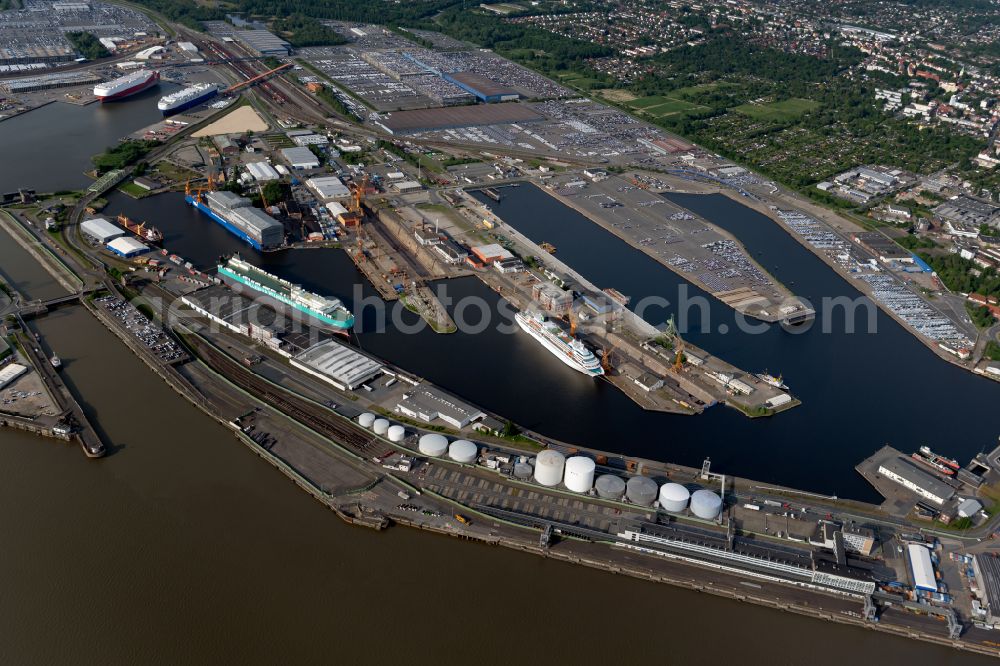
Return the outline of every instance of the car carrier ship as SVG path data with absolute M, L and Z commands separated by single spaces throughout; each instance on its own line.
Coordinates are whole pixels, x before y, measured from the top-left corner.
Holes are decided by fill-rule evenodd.
M 143 69 L 105 83 L 97 84 L 93 90 L 94 96 L 102 102 L 114 101 L 128 97 L 158 84 L 160 79 L 159 71 Z
M 267 302 L 280 310 L 285 310 L 289 307 L 310 317 L 312 324 L 341 333 L 346 333 L 354 325 L 354 316 L 339 299 L 321 296 L 305 290 L 300 286 L 273 275 L 237 257 L 232 257 L 225 264 L 216 266 L 218 277 L 227 284 L 241 291 L 247 288 L 264 297 Z
M 227 191 L 193 191 L 187 186 L 185 194 L 185 201 L 205 214 L 228 231 L 249 244 L 258 251 L 274 250 L 280 247 L 284 244 L 284 225 L 252 205 L 249 199 Z
M 517 312 L 514 318 L 522 329 L 537 340 L 548 350 L 570 367 L 586 375 L 594 377 L 603 375 L 604 371 L 600 362 L 593 353 L 583 342 L 567 333 L 554 323 L 546 320 L 543 315 L 533 312 Z
M 166 95 L 160 99 L 157 106 L 160 111 L 165 115 L 175 114 L 198 105 L 217 95 L 220 85 L 211 83 L 200 83 Z

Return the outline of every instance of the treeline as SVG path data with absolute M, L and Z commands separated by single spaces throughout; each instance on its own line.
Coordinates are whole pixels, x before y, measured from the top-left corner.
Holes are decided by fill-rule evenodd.
M 452 8 L 436 18 L 440 31 L 454 38 L 489 48 L 540 71 L 553 73 L 563 71 L 579 71 L 598 76 L 586 64 L 586 59 L 611 56 L 615 51 L 609 47 L 577 40 L 530 26 L 502 22 L 496 18 Z
M 78 54 L 90 60 L 95 60 L 101 58 L 108 57 L 110 53 L 99 40 L 96 36 L 87 32 L 75 31 L 64 33 Z
M 200 21 L 213 20 L 225 20 L 225 13 L 221 9 L 201 5 L 195 0 L 134 0 L 139 4 L 161 14 L 172 21 L 182 24 L 189 28 L 199 31 L 205 31 Z
M 979 269 L 971 260 L 965 259 L 956 254 L 940 255 L 929 255 L 925 253 L 920 253 L 920 257 L 930 265 L 937 275 L 949 290 L 965 293 L 977 293 L 987 296 L 1000 297 L 1000 275 L 992 268 L 981 270 L 977 276 L 972 272 Z
M 418 2 L 407 2 L 393 3 L 381 1 L 337 0 L 238 0 L 236 4 L 240 12 L 256 16 L 271 17 L 282 17 L 299 14 L 320 19 L 326 19 L 386 24 L 412 25 L 430 17 L 451 6 L 460 4 L 463 0 L 422 0 Z
M 154 148 L 161 145 L 161 141 L 127 140 L 116 146 L 107 148 L 105 152 L 91 158 L 99 175 L 115 169 L 119 169 L 134 163 L 146 156 Z
M 330 46 L 343 44 L 347 42 L 346 38 L 335 30 L 323 24 L 317 19 L 301 14 L 295 14 L 284 18 L 280 18 L 273 21 L 271 27 L 273 31 L 281 36 L 295 47 L 320 46 Z

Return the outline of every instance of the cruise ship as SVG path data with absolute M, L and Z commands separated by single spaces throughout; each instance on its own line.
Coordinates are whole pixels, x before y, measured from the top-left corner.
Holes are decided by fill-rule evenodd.
M 185 201 L 205 214 L 228 231 L 246 242 L 258 251 L 264 251 L 279 248 L 284 243 L 284 225 L 260 210 L 252 206 L 249 199 L 227 191 L 194 192 L 188 187 L 185 193 Z
M 290 307 L 309 316 L 314 324 L 318 323 L 322 327 L 344 333 L 354 325 L 354 316 L 339 299 L 320 296 L 305 290 L 299 285 L 289 282 L 269 273 L 237 257 L 232 257 L 226 264 L 217 266 L 218 277 L 224 282 L 241 290 L 248 288 L 261 295 L 271 304 L 280 309 Z
M 101 83 L 95 86 L 93 90 L 94 95 L 102 102 L 114 101 L 128 97 L 158 84 L 160 77 L 160 72 L 153 70 L 147 70 L 143 69 L 105 83 Z
M 570 367 L 586 375 L 594 377 L 603 375 L 604 371 L 599 361 L 590 349 L 581 341 L 565 332 L 556 324 L 546 320 L 544 316 L 533 312 L 517 312 L 514 317 L 521 328 L 537 340 L 548 350 Z
M 160 99 L 157 106 L 160 111 L 165 115 L 175 114 L 198 105 L 217 95 L 219 88 L 218 84 L 208 83 L 200 83 L 169 94 Z

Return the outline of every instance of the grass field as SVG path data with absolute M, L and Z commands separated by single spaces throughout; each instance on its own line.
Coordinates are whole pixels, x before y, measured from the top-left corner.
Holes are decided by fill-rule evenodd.
M 634 111 L 656 118 L 660 118 L 685 113 L 696 110 L 705 110 L 709 108 L 674 96 L 681 91 L 677 91 L 670 96 L 655 96 L 639 98 L 625 104 Z
M 796 98 L 764 104 L 744 104 L 733 108 L 732 111 L 755 119 L 769 121 L 777 121 L 794 120 L 802 115 L 819 107 L 819 103 L 812 100 Z

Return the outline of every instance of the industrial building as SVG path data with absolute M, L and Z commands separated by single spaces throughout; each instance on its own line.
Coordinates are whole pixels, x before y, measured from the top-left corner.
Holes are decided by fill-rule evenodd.
M 124 258 L 129 258 L 149 252 L 150 248 L 143 243 L 133 238 L 126 236 L 116 238 L 105 245 L 107 249 Z
M 475 96 L 480 100 L 486 103 L 496 103 L 510 101 L 516 101 L 520 96 L 516 91 L 509 87 L 500 84 L 485 77 L 469 71 L 443 74 L 443 78 Z
M 480 410 L 451 396 L 444 394 L 435 388 L 419 385 L 410 391 L 404 394 L 402 399 L 396 404 L 396 411 L 412 418 L 429 423 L 439 418 L 449 424 L 457 428 L 462 428 L 485 416 Z
M 56 88 L 93 84 L 103 80 L 98 75 L 87 71 L 77 71 L 40 75 L 6 80 L 0 84 L 0 90 L 12 94 L 25 93 Z
M 265 162 L 254 162 L 246 165 L 247 170 L 256 182 L 266 182 L 280 179 L 278 172 L 269 164 Z
M 349 197 L 351 193 L 348 187 L 336 176 L 328 176 L 324 177 L 312 178 L 306 181 L 307 186 L 315 192 L 319 198 L 325 200 L 343 198 Z
M 983 224 L 990 224 L 996 226 L 1000 221 L 1000 207 L 987 202 L 981 201 L 967 196 L 961 195 L 944 202 L 933 209 L 934 214 L 942 219 L 974 227 L 978 227 Z
M 125 231 L 119 227 L 109 222 L 103 218 L 92 218 L 81 223 L 80 228 L 82 232 L 99 243 L 105 245 L 111 241 L 125 235 Z
M 515 123 L 542 121 L 545 117 L 524 104 L 499 104 L 497 105 L 479 105 L 400 111 L 394 112 L 378 123 L 391 134 L 407 134 L 438 130 Z
M 294 147 L 281 149 L 281 154 L 283 158 L 293 169 L 302 170 L 317 169 L 320 165 L 319 159 L 308 147 Z
M 291 364 L 343 390 L 353 390 L 381 373 L 384 368 L 381 364 L 350 347 L 333 340 L 329 340 L 309 348 L 291 359 Z
M 470 248 L 473 255 L 479 259 L 482 264 L 487 265 L 491 264 L 496 261 L 500 261 L 515 258 L 512 253 L 500 245 L 495 243 L 490 245 L 477 246 Z
M 915 589 L 936 592 L 938 591 L 938 587 L 929 550 L 926 546 L 918 544 L 908 544 L 907 549 Z
M 903 459 L 898 457 L 893 457 L 881 464 L 878 469 L 878 473 L 912 491 L 920 496 L 941 506 L 955 495 L 955 490 L 949 485 L 937 479 Z
M 854 525 L 845 525 L 842 530 L 844 546 L 846 551 L 860 554 L 866 557 L 870 555 L 874 549 L 876 543 L 875 538 L 875 533 L 870 529 Z
M 236 30 L 231 34 L 234 38 L 243 44 L 250 50 L 258 55 L 291 55 L 292 49 L 290 44 L 276 35 L 266 30 Z
M 10 363 L 0 369 L 0 389 L 4 388 L 11 383 L 27 372 L 28 368 L 26 366 L 16 363 Z
M 986 618 L 986 623 L 993 626 L 1000 625 L 1000 558 L 996 557 L 991 553 L 980 553 L 973 556 L 973 570 L 980 599 L 985 602 Z

